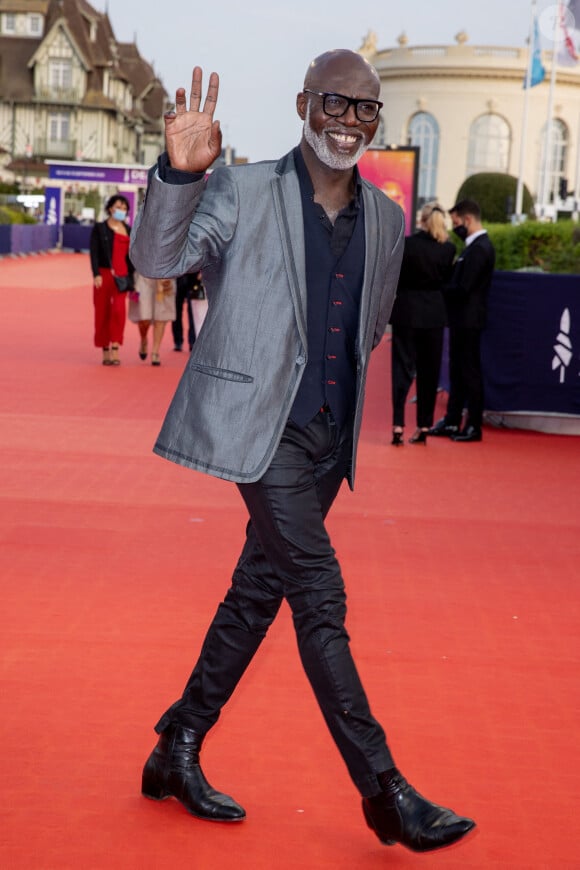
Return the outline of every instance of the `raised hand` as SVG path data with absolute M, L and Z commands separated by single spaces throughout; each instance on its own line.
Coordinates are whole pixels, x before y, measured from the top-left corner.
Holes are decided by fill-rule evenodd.
M 219 75 L 213 71 L 210 75 L 209 84 L 202 111 L 199 110 L 202 96 L 202 69 L 196 65 L 193 70 L 189 109 L 187 109 L 186 94 L 183 88 L 177 88 L 175 110 L 164 115 L 165 126 L 166 146 L 172 168 L 190 172 L 204 172 L 221 153 L 222 136 L 219 121 L 213 120 L 219 89 Z

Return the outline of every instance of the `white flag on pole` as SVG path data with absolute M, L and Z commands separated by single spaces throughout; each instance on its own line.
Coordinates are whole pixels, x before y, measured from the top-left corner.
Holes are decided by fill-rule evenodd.
M 560 39 L 557 60 L 560 65 L 569 66 L 573 66 L 580 60 L 579 50 L 573 37 L 576 33 L 575 26 L 580 27 L 580 0 L 569 0 L 568 6 L 559 5 L 560 27 Z M 579 13 L 578 18 L 575 12 Z

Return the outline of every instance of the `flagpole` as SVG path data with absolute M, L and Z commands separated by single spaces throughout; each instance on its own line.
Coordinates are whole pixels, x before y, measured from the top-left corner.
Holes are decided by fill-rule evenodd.
M 580 112 L 579 115 L 578 131 L 577 144 L 576 169 L 574 200 L 574 208 L 575 220 L 578 220 L 578 214 L 580 210 Z
M 546 135 L 544 140 L 545 144 L 545 151 L 543 165 L 543 170 L 542 187 L 540 201 L 540 216 L 545 218 L 549 197 L 550 189 L 550 169 L 552 161 L 553 118 L 556 78 L 558 60 L 557 59 L 561 26 L 562 0 L 558 0 L 557 12 L 554 22 L 553 44 L 552 65 L 548 106 Z
M 528 53 L 528 62 L 526 74 L 524 104 L 522 120 L 522 127 L 520 141 L 519 172 L 516 193 L 515 215 L 517 223 L 521 223 L 523 219 L 522 209 L 523 205 L 524 177 L 524 165 L 526 153 L 526 145 L 528 124 L 529 104 L 529 97 L 531 89 L 532 71 L 535 47 L 534 42 L 534 25 L 537 8 L 537 0 L 532 0 L 531 7 L 531 17 L 529 34 Z

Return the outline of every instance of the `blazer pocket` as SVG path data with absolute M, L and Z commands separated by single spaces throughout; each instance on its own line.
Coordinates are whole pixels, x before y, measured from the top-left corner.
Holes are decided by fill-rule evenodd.
M 201 373 L 211 376 L 231 381 L 243 383 L 254 383 L 254 377 L 241 373 L 221 368 L 214 367 L 192 362 L 190 364 L 192 369 Z

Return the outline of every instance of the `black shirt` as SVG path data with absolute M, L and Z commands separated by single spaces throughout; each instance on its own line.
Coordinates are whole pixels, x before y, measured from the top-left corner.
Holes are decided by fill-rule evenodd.
M 308 362 L 290 416 L 291 420 L 301 426 L 306 425 L 324 405 L 330 406 L 339 425 L 343 425 L 353 413 L 356 382 L 356 344 L 365 256 L 364 213 L 360 177 L 357 168 L 353 169 L 355 184 L 355 195 L 349 204 L 341 210 L 333 224 L 320 204 L 314 202 L 314 189 L 299 146 L 293 152 L 301 192 L 304 228 L 307 303 Z

